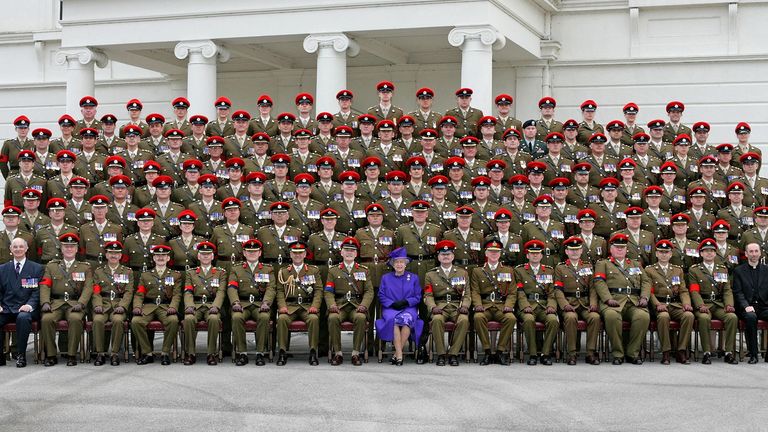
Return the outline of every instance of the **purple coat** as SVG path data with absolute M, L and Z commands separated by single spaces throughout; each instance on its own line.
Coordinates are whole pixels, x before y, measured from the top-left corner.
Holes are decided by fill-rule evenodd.
M 424 324 L 422 320 L 418 319 L 418 306 L 421 301 L 422 295 L 422 291 L 418 276 L 414 273 L 406 271 L 402 276 L 396 276 L 394 272 L 390 272 L 383 275 L 381 281 L 379 291 L 379 297 L 382 307 L 382 318 L 376 320 L 376 328 L 378 337 L 382 340 L 387 341 L 392 341 L 394 337 L 394 328 L 395 318 L 398 314 L 406 312 L 410 313 L 414 319 L 410 339 L 414 341 L 419 341 L 423 328 Z M 401 300 L 407 300 L 410 305 L 401 311 L 391 308 L 392 303 Z

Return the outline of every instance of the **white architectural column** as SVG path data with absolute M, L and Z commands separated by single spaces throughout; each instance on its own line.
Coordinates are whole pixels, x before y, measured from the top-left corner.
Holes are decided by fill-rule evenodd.
M 322 34 L 311 34 L 304 39 L 303 48 L 308 53 L 317 53 L 317 63 L 315 101 L 315 112 L 336 112 L 338 108 L 335 96 L 337 92 L 347 86 L 346 56 L 349 55 L 353 57 L 359 54 L 359 45 L 342 33 L 326 33 Z
M 106 66 L 108 59 L 104 53 L 84 47 L 77 47 L 75 48 L 63 48 L 56 53 L 55 58 L 56 63 L 60 65 L 66 65 L 67 69 L 66 78 L 66 112 L 71 115 L 78 117 L 80 112 L 79 101 L 82 97 L 87 95 L 94 96 L 95 85 L 94 81 L 94 63 L 102 68 Z
M 466 27 L 457 27 L 450 31 L 448 38 L 450 44 L 455 47 L 460 47 L 462 51 L 461 87 L 470 87 L 473 91 L 472 104 L 486 113 L 493 113 L 493 79 L 492 50 L 504 48 L 506 38 L 492 26 L 468 26 Z
M 188 58 L 187 94 L 191 106 L 189 113 L 202 114 L 215 119 L 214 102 L 218 96 L 217 91 L 217 61 L 225 62 L 229 60 L 230 55 L 228 51 L 210 40 L 200 40 L 198 41 L 181 41 L 175 46 L 174 53 L 178 59 Z

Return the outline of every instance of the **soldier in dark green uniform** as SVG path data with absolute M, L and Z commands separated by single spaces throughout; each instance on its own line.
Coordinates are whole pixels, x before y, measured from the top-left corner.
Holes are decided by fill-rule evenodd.
M 354 236 L 355 231 L 365 225 L 366 221 L 365 209 L 370 202 L 355 196 L 360 178 L 359 174 L 354 171 L 346 171 L 339 176 L 339 180 L 342 184 L 342 195 L 339 200 L 331 202 L 329 207 L 333 209 L 338 213 L 339 217 L 336 228 L 340 232 L 348 236 Z
M 211 121 L 206 125 L 205 134 L 208 136 L 227 136 L 234 133 L 234 127 L 233 123 L 230 119 L 230 110 L 232 106 L 231 99 L 221 96 L 214 103 L 217 118 Z M 256 104 L 261 104 L 261 97 Z
M 515 233 L 510 230 L 511 222 L 514 217 L 511 211 L 505 208 L 500 208 L 494 215 L 494 220 L 497 227 L 497 231 L 490 234 L 484 239 L 486 243 L 491 240 L 498 240 L 502 245 L 502 254 L 500 260 L 503 264 L 512 267 L 524 263 L 524 256 L 522 250 L 523 243 L 519 234 Z
M 735 343 L 738 320 L 734 306 L 734 299 L 728 272 L 726 267 L 715 263 L 717 245 L 713 239 L 704 239 L 699 245 L 699 252 L 702 256 L 703 262 L 687 267 L 687 284 L 702 343 L 703 356 L 701 364 L 711 364 L 711 319 L 723 321 L 724 331 L 724 347 L 725 353 L 724 362 L 732 364 L 738 364 L 738 359 L 735 355 Z
M 436 129 L 441 116 L 441 115 L 433 110 L 433 101 L 435 94 L 434 90 L 428 87 L 422 87 L 416 91 L 416 95 L 419 108 L 415 111 L 411 112 L 407 115 L 414 119 L 414 133 L 418 135 L 425 129 Z
M 560 122 L 554 119 L 554 113 L 556 105 L 556 100 L 551 97 L 547 96 L 539 99 L 538 106 L 541 113 L 541 117 L 539 121 L 535 121 L 534 124 L 537 130 L 535 138 L 538 140 L 543 140 L 550 132 L 563 132 L 563 123 Z
M 10 175 L 16 174 L 19 168 L 18 163 L 18 154 L 23 150 L 31 150 L 33 146 L 32 140 L 28 138 L 30 121 L 27 116 L 22 115 L 13 120 L 13 124 L 18 137 L 4 141 L 2 148 L 0 150 L 0 171 L 6 180 Z
M 277 325 L 278 353 L 277 366 L 284 366 L 287 361 L 287 350 L 289 335 L 289 325 L 294 321 L 298 320 L 304 322 L 307 327 L 310 352 L 309 357 L 309 364 L 316 367 L 319 363 L 317 357 L 319 333 L 319 313 L 323 297 L 323 286 L 318 268 L 304 263 L 307 253 L 307 244 L 302 241 L 296 241 L 290 245 L 290 263 L 278 271 L 276 290 L 278 312 Z
M 475 267 L 470 276 L 470 292 L 474 309 L 474 326 L 483 347 L 484 355 L 480 362 L 482 366 L 494 363 L 508 366 L 510 357 L 507 351 L 516 321 L 514 311 L 517 298 L 513 267 L 505 266 L 501 261 L 502 252 L 505 246 L 496 238 L 484 242 L 484 247 L 486 263 L 481 267 Z M 495 353 L 492 353 L 488 325 L 489 320 L 501 323 L 501 329 L 499 333 Z
M 178 328 L 178 310 L 181 300 L 181 286 L 183 282 L 183 277 L 182 273 L 169 269 L 167 264 L 170 259 L 171 248 L 166 245 L 152 246 L 151 251 L 154 263 L 154 269 L 142 273 L 138 285 L 133 301 L 133 315 L 131 323 L 131 332 L 138 342 L 141 352 L 136 361 L 136 365 L 143 365 L 154 362 L 151 343 L 148 337 L 146 327 L 152 320 L 159 320 L 164 326 L 164 336 L 161 357 L 161 365 L 170 365 L 170 353 L 176 339 Z
M 593 265 L 600 259 L 605 258 L 608 253 L 608 247 L 607 240 L 600 236 L 595 235 L 593 231 L 598 213 L 591 209 L 583 209 L 576 215 L 579 222 L 579 236 L 583 241 L 583 252 L 580 259 L 588 262 Z
M 524 243 L 528 243 L 531 240 L 535 239 L 544 243 L 543 258 L 541 262 L 551 268 L 555 265 L 560 262 L 560 257 L 562 250 L 562 243 L 565 238 L 565 229 L 564 224 L 551 219 L 553 200 L 551 196 L 547 195 L 542 195 L 534 200 L 533 204 L 536 209 L 536 219 L 523 225 L 521 236 Z
M 424 280 L 424 303 L 431 315 L 430 323 L 433 340 L 437 354 L 436 366 L 446 366 L 446 351 L 448 355 L 448 364 L 452 366 L 458 366 L 458 355 L 464 343 L 469 326 L 468 314 L 471 301 L 469 275 L 464 269 L 453 265 L 455 243 L 449 240 L 441 240 L 435 247 L 440 265 L 427 273 Z M 446 350 L 445 339 L 445 322 L 453 322 L 455 327 L 450 340 L 450 349 Z
M 468 206 L 462 206 L 455 209 L 457 223 L 457 227 L 452 230 L 443 233 L 443 239 L 452 241 L 455 246 L 453 252 L 454 256 L 454 260 L 453 264 L 471 273 L 473 268 L 481 264 L 481 254 L 484 237 L 483 232 L 479 230 L 471 228 L 472 220 L 475 210 Z
M 542 241 L 534 239 L 524 243 L 524 250 L 527 256 L 528 263 L 515 267 L 515 279 L 517 283 L 517 298 L 518 321 L 521 322 L 529 354 L 528 365 L 536 365 L 540 360 L 543 365 L 552 366 L 551 352 L 559 326 L 554 288 L 554 269 L 541 263 L 546 245 Z M 538 348 L 535 325 L 536 321 L 545 324 L 544 341 L 540 351 Z
M 289 219 L 288 224 L 301 230 L 303 238 L 308 238 L 311 234 L 320 230 L 320 218 L 321 213 L 326 207 L 324 204 L 311 198 L 311 189 L 314 179 L 311 174 L 305 173 L 301 173 L 294 177 L 294 182 L 296 185 L 296 198 L 290 202 Z
M 76 357 L 82 336 L 85 310 L 91 299 L 93 292 L 93 271 L 88 263 L 76 260 L 79 238 L 75 233 L 66 233 L 59 237 L 62 248 L 62 260 L 54 260 L 46 265 L 43 278 L 40 283 L 41 325 L 45 359 L 44 366 L 54 366 L 57 362 L 57 350 L 55 338 L 57 322 L 61 320 L 66 320 L 68 324 L 67 366 L 74 366 L 78 363 Z
M 228 271 L 231 266 L 242 259 L 242 243 L 253 237 L 254 231 L 252 227 L 242 224 L 239 220 L 241 204 L 240 200 L 233 197 L 225 199 L 221 205 L 225 218 L 225 223 L 214 228 L 210 241 L 215 245 L 217 250 L 216 259 L 217 265 Z
M 690 137 L 692 133 L 691 129 L 681 123 L 682 114 L 685 110 L 685 106 L 682 102 L 676 101 L 671 101 L 666 106 L 666 111 L 669 117 L 669 122 L 665 125 L 663 135 L 663 141 L 672 142 L 676 137 L 682 134 L 686 134 Z
M 562 263 L 557 264 L 554 271 L 554 294 L 563 318 L 563 324 L 567 345 L 567 365 L 576 365 L 578 355 L 576 350 L 578 337 L 577 326 L 579 319 L 586 321 L 587 327 L 586 349 L 587 353 L 585 360 L 586 364 L 597 365 L 601 364 L 597 348 L 597 341 L 600 330 L 600 317 L 598 313 L 599 306 L 596 291 L 592 288 L 593 266 L 591 262 L 582 260 L 584 240 L 576 236 L 567 238 L 563 243 L 568 258 Z
M 61 259 L 61 246 L 58 239 L 61 235 L 68 232 L 73 233 L 77 233 L 79 228 L 64 223 L 64 215 L 67 204 L 65 200 L 61 198 L 52 198 L 48 200 L 47 208 L 51 219 L 49 225 L 42 227 L 34 233 L 34 243 L 37 247 L 36 260 L 43 264 L 46 264 L 55 259 Z M 7 222 L 6 230 L 10 229 Z M 0 239 L 2 238 L 0 233 Z
M 625 118 L 625 124 L 621 141 L 624 145 L 632 146 L 634 142 L 634 138 L 633 137 L 639 133 L 645 133 L 644 129 L 640 126 L 636 124 L 636 120 L 639 109 L 638 105 L 633 102 L 629 102 L 622 108 Z
M 340 214 L 335 210 L 331 208 L 326 208 L 320 212 L 319 216 L 322 224 L 322 229 L 310 235 L 307 243 L 307 247 L 312 257 L 312 262 L 319 270 L 323 282 L 327 279 L 329 268 L 341 261 L 341 245 L 345 235 L 335 229 Z
M 511 128 L 518 130 L 522 130 L 522 122 L 514 117 L 509 115 L 511 110 L 511 106 L 513 102 L 513 98 L 510 94 L 498 94 L 494 100 L 496 105 L 498 114 L 496 117 L 496 121 L 494 139 L 499 140 L 501 139 L 505 131 Z
M 301 240 L 301 230 L 295 227 L 287 226 L 289 215 L 290 204 L 282 201 L 276 201 L 269 206 L 272 224 L 259 228 L 255 237 L 259 239 L 263 243 L 262 262 L 272 265 L 275 270 L 275 277 L 277 277 L 279 271 L 282 267 L 284 262 L 288 262 L 289 246 L 290 244 Z
M 251 320 L 256 322 L 256 348 L 255 365 L 260 366 L 265 366 L 264 355 L 267 349 L 268 334 L 271 330 L 269 326 L 270 310 L 276 294 L 275 287 L 275 273 L 272 266 L 259 262 L 263 244 L 257 239 L 250 239 L 242 244 L 245 261 L 241 265 L 233 266 L 229 274 L 229 281 L 227 285 L 228 298 L 232 309 L 232 325 L 233 343 L 237 353 L 236 366 L 242 366 L 248 363 L 245 325 L 246 321 Z
M 197 323 L 204 320 L 207 324 L 207 365 L 218 365 L 217 343 L 222 322 L 220 313 L 226 296 L 225 287 L 227 283 L 227 272 L 221 267 L 211 266 L 216 248 L 211 242 L 204 241 L 197 244 L 196 248 L 200 265 L 198 267 L 187 270 L 184 276 L 184 318 L 183 322 L 184 340 L 184 365 L 194 364 L 196 360 L 196 351 Z
M 164 238 L 152 232 L 156 214 L 153 209 L 143 208 L 137 211 L 136 216 L 138 228 L 138 232 L 127 237 L 124 244 L 124 249 L 128 258 L 127 265 L 134 271 L 134 281 L 138 282 L 142 275 L 154 266 L 154 262 L 151 258 L 150 253 L 153 246 L 167 244 Z
M 455 117 L 458 121 L 456 128 L 456 138 L 462 138 L 469 135 L 477 137 L 478 133 L 477 125 L 479 120 L 484 116 L 483 112 L 479 109 L 472 107 L 471 104 L 473 90 L 469 88 L 461 88 L 455 91 L 457 103 L 457 107 L 448 110 L 445 115 Z
M 677 341 L 676 359 L 679 364 L 690 364 L 688 357 L 688 347 L 694 320 L 693 310 L 685 278 L 685 270 L 681 267 L 670 264 L 671 253 L 674 246 L 669 240 L 661 240 L 655 244 L 657 261 L 654 265 L 646 266 L 645 270 L 651 282 L 651 304 L 657 324 L 657 329 L 662 352 L 662 364 L 669 364 L 671 347 L 670 320 L 678 322 L 680 326 Z
M 333 127 L 337 128 L 341 126 L 345 126 L 353 129 L 357 129 L 357 121 L 356 117 L 352 111 L 352 103 L 354 96 L 353 92 L 347 89 L 343 89 L 337 92 L 336 97 L 339 107 L 339 111 L 334 114 Z
M 18 154 L 18 173 L 7 177 L 5 187 L 4 202 L 6 206 L 11 205 L 18 207 L 23 207 L 23 202 L 22 192 L 27 189 L 34 189 L 41 193 L 41 199 L 47 201 L 47 191 L 46 193 L 47 180 L 43 177 L 38 176 L 34 174 L 34 166 L 36 158 L 34 152 L 30 150 L 21 150 Z
M 120 365 L 120 358 L 118 354 L 122 346 L 124 338 L 124 326 L 132 304 L 134 289 L 134 278 L 131 269 L 119 263 L 123 255 L 123 244 L 117 240 L 105 244 L 106 258 L 106 264 L 95 269 L 93 278 L 94 290 L 92 301 L 94 350 L 98 353 L 93 365 L 100 366 L 106 362 L 106 356 L 109 346 L 105 336 L 107 322 L 111 323 L 111 348 L 110 365 L 115 366 Z
M 92 221 L 80 227 L 79 231 L 80 241 L 80 252 L 88 263 L 94 268 L 96 268 L 104 263 L 105 253 L 104 247 L 106 243 L 114 241 L 123 241 L 122 227 L 113 223 L 106 219 L 107 207 L 109 204 L 109 199 L 103 195 L 95 195 L 89 201 L 93 216 Z
M 640 356 L 640 349 L 648 329 L 650 318 L 647 308 L 650 295 L 651 282 L 647 275 L 638 262 L 627 258 L 627 245 L 630 239 L 624 234 L 615 234 L 609 239 L 610 249 L 610 258 L 597 261 L 595 266 L 594 287 L 601 303 L 601 312 L 605 323 L 606 333 L 611 344 L 614 365 L 621 365 L 625 360 L 634 364 L 642 364 L 644 360 Z M 631 322 L 628 341 L 625 348 L 622 339 L 622 319 Z
M 389 81 L 381 81 L 376 86 L 379 101 L 377 105 L 369 108 L 367 112 L 372 115 L 381 120 L 386 119 L 397 122 L 404 114 L 402 109 L 392 104 L 392 98 L 395 88 L 394 84 Z
M 367 267 L 360 265 L 356 260 L 361 244 L 353 237 L 348 237 L 342 240 L 341 249 L 342 263 L 329 269 L 328 275 L 324 289 L 325 302 L 328 309 L 328 323 L 329 343 L 332 354 L 331 364 L 337 366 L 343 364 L 343 356 L 341 348 L 341 323 L 350 321 L 354 324 L 351 358 L 352 365 L 357 366 L 363 365 L 359 350 L 367 348 L 361 347 L 366 330 L 369 309 L 373 301 L 374 293 L 370 272 Z

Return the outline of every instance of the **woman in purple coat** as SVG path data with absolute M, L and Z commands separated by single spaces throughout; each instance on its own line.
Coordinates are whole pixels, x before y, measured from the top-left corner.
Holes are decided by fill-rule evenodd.
M 389 256 L 390 260 L 389 264 L 395 270 L 382 276 L 379 291 L 379 296 L 382 307 L 382 318 L 376 320 L 376 328 L 379 338 L 384 341 L 390 341 L 394 344 L 395 353 L 391 361 L 395 365 L 401 366 L 403 362 L 403 347 L 409 339 L 419 342 L 424 323 L 418 317 L 418 305 L 421 301 L 422 291 L 418 275 L 405 270 L 410 260 L 407 256 L 405 248 L 401 247 L 392 251 Z

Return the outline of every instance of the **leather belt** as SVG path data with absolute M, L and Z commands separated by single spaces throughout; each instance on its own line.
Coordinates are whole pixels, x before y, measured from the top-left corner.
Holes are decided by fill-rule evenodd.
M 412 260 L 421 261 L 430 259 L 434 259 L 435 255 L 433 254 L 422 254 L 418 255 L 408 255 L 406 256 Z
M 661 295 L 656 295 L 656 299 L 661 303 L 665 303 L 667 304 L 672 303 L 676 303 L 681 301 L 679 295 L 674 296 L 672 295 L 667 296 Z
M 240 295 L 238 299 L 242 302 L 249 302 L 249 303 L 258 301 L 260 302 L 262 298 L 261 294 L 255 295 L 251 294 L 253 295 L 246 296 Z M 250 298 L 253 297 L 253 300 Z
M 216 259 L 217 261 L 221 261 L 228 262 L 233 261 L 231 256 L 217 256 Z
M 506 300 L 507 296 L 508 295 L 503 295 L 499 293 L 494 292 L 487 294 L 480 294 L 481 300 L 486 300 L 494 302 L 498 301 L 502 301 Z
M 537 301 L 535 302 L 543 301 L 547 301 L 547 295 L 545 294 L 533 293 L 535 294 L 528 294 L 526 298 L 530 301 Z
M 289 259 L 281 257 L 279 258 L 265 258 L 263 257 L 259 260 L 263 263 L 268 264 L 272 264 L 276 263 L 281 264 L 284 262 L 289 263 L 290 261 Z
M 626 287 L 622 287 L 618 288 L 609 288 L 609 292 L 614 294 L 633 295 L 638 295 L 640 294 L 640 290 L 638 289 Z
M 153 304 L 158 305 L 158 304 L 156 301 L 156 297 L 154 298 L 146 298 L 145 296 L 143 303 L 144 304 Z M 161 302 L 159 304 L 170 304 L 163 298 L 161 298 Z
M 706 302 L 720 301 L 724 300 L 722 294 L 716 294 L 712 292 L 708 295 L 701 294 L 702 299 Z
M 583 291 L 579 290 L 579 291 L 568 292 L 564 292 L 565 297 L 568 298 L 575 298 L 579 299 L 588 297 L 589 293 L 589 291 Z
M 455 259 L 454 262 L 455 265 L 468 266 L 466 265 L 474 264 L 474 261 L 469 259 Z

